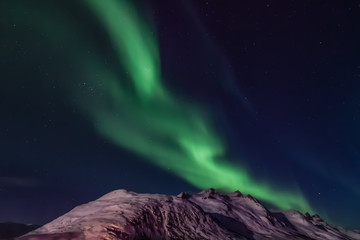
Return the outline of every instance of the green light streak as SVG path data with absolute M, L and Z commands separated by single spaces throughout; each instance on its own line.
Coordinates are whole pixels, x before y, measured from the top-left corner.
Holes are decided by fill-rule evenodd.
M 162 87 L 160 83 L 159 58 L 154 38 L 147 28 L 143 26 L 132 6 L 124 1 L 109 1 L 87 0 L 88 3 L 94 10 L 107 29 L 112 29 L 109 33 L 110 37 L 113 41 L 114 47 L 121 61 L 124 65 L 126 69 L 130 74 L 137 91 L 140 97 L 148 98 L 156 94 L 161 94 L 162 90 Z
M 107 31 L 119 60 L 128 74 L 124 76 L 120 76 L 107 70 L 97 67 L 103 82 L 100 87 L 97 83 L 99 81 L 89 74 L 88 79 L 92 81 L 98 92 L 99 97 L 94 104 L 84 104 L 87 112 L 92 118 L 99 133 L 111 140 L 117 145 L 137 153 L 143 156 L 164 169 L 168 169 L 201 189 L 212 187 L 230 191 L 239 190 L 245 193 L 249 193 L 260 199 L 267 201 L 279 207 L 287 209 L 291 208 L 303 211 L 311 211 L 308 203 L 298 190 L 286 191 L 277 190 L 268 184 L 258 182 L 248 175 L 247 170 L 222 159 L 226 152 L 223 144 L 211 126 L 210 122 L 200 110 L 173 97 L 161 83 L 161 73 L 158 50 L 155 39 L 142 19 L 138 17 L 137 13 L 128 1 L 121 0 L 85 0 L 86 4 L 96 15 Z M 134 89 L 129 88 L 126 82 L 130 82 Z

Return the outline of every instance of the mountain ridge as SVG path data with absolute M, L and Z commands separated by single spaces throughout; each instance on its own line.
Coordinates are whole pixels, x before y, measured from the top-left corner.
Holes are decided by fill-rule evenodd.
M 13 239 L 18 236 L 20 236 L 24 234 L 34 230 L 40 227 L 40 225 L 34 224 L 26 224 L 11 222 L 0 222 L 0 240 L 8 240 Z
M 265 207 L 255 198 L 250 195 L 245 195 L 238 191 L 226 194 L 222 194 L 214 189 L 209 189 L 199 193 L 191 194 L 184 192 L 176 196 L 159 194 L 140 194 L 125 190 L 115 190 L 94 201 L 76 207 L 72 210 L 40 228 L 21 237 L 16 240 L 68 239 L 153 239 L 186 239 L 201 240 L 206 239 L 210 240 L 229 239 L 279 239 L 310 239 L 319 240 L 334 239 L 356 240 L 360 239 L 360 233 L 356 231 L 351 231 L 329 225 L 318 215 L 303 214 L 295 210 L 270 210 Z

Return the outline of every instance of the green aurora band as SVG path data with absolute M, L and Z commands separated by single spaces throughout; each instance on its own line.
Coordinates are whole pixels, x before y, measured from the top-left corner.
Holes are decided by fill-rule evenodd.
M 159 53 L 155 37 L 133 6 L 129 2 L 122 0 L 85 0 L 86 5 L 97 17 L 99 21 L 106 29 L 124 74 L 119 74 L 108 69 L 104 70 L 100 76 L 102 84 L 98 83 L 99 79 L 88 75 L 88 79 L 100 93 L 94 104 L 83 104 L 86 113 L 90 115 L 98 132 L 115 144 L 141 155 L 155 164 L 178 175 L 195 186 L 202 189 L 211 187 L 229 191 L 239 190 L 266 201 L 278 207 L 288 209 L 296 209 L 304 212 L 310 211 L 310 207 L 299 190 L 288 191 L 276 189 L 268 184 L 255 181 L 244 168 L 230 163 L 224 159 L 225 149 L 208 120 L 205 113 L 192 105 L 178 100 L 162 84 Z

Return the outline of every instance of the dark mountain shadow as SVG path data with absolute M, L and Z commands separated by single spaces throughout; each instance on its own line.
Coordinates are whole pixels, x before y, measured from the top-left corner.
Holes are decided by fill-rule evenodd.
M 24 236 L 15 239 L 18 240 L 51 240 L 49 239 L 56 240 L 85 240 L 85 236 L 81 233 L 77 232 L 65 232 L 67 233 L 62 233 L 44 234 L 35 234 Z
M 210 213 L 211 216 L 220 222 L 220 224 L 230 231 L 238 234 L 242 236 L 244 236 L 250 240 L 254 240 L 254 236 L 253 232 L 248 229 L 246 225 L 230 217 L 225 216 L 218 213 Z
M 40 225 L 36 225 L 32 224 L 28 225 L 17 223 L 7 222 L 3 222 L 5 223 L 0 223 L 0 240 L 9 240 L 23 235 L 36 229 L 40 227 Z
M 272 215 L 280 221 L 284 223 L 285 223 L 286 226 L 292 228 L 293 230 L 297 230 L 295 226 L 291 223 L 283 213 L 279 212 L 271 212 Z

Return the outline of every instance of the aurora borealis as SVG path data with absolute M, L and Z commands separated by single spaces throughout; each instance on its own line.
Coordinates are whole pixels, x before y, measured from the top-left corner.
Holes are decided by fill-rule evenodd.
M 224 161 L 224 146 L 199 111 L 176 100 L 166 91 L 162 85 L 160 65 L 156 44 L 147 27 L 136 15 L 132 7 L 125 1 L 110 0 L 105 2 L 90 0 L 88 3 L 106 27 L 121 61 L 125 66 L 134 87 L 134 91 L 127 90 L 121 83 L 124 79 L 114 77 L 103 81 L 104 86 L 103 99 L 104 104 L 88 110 L 94 119 L 99 132 L 109 138 L 117 144 L 143 155 L 160 166 L 173 172 L 201 189 L 206 189 L 210 187 L 223 189 L 227 191 L 234 191 L 238 189 L 267 201 L 279 207 L 289 209 L 297 209 L 303 211 L 311 211 L 305 199 L 298 192 L 291 193 L 275 191 L 275 189 L 265 184 L 256 183 L 241 166 L 231 165 Z M 127 20 L 122 22 L 119 16 L 123 16 Z M 106 105 L 110 102 L 110 106 Z
M 359 215 L 344 219 L 346 212 L 354 212 L 346 207 L 335 211 L 339 197 L 350 206 L 359 200 L 358 178 L 359 163 L 357 159 L 358 135 L 351 135 L 353 127 L 336 128 L 338 123 L 347 126 L 347 121 L 357 121 L 359 97 L 349 90 L 358 87 L 344 68 L 334 68 L 333 77 L 328 78 L 329 65 L 336 63 L 339 53 L 329 47 L 327 50 L 335 60 L 324 65 L 322 59 L 310 66 L 296 58 L 286 61 L 287 51 L 278 46 L 279 53 L 263 46 L 283 41 L 291 25 L 282 28 L 277 20 L 272 23 L 261 22 L 259 29 L 246 27 L 246 18 L 258 18 L 264 10 L 255 4 L 250 6 L 233 3 L 233 9 L 216 1 L 210 3 L 209 12 L 217 24 L 208 30 L 205 26 L 212 23 L 202 12 L 210 2 L 204 1 L 203 5 L 189 1 L 163 4 L 159 1 L 133 2 L 122 0 L 85 0 L 80 3 L 56 2 L 52 5 L 43 1 L 32 4 L 19 1 L 0 5 L 3 29 L 3 67 L 8 91 L 2 95 L 19 99 L 4 107 L 3 125 L 14 126 L 13 138 L 4 130 L 2 142 L 14 146 L 5 151 L 6 160 L 1 165 L 0 187 L 6 195 L 3 205 L 13 202 L 18 208 L 22 201 L 17 198 L 37 189 L 45 194 L 42 201 L 50 201 L 58 196 L 50 189 L 57 188 L 58 194 L 68 194 L 75 198 L 58 211 L 62 211 L 88 196 L 99 195 L 115 188 L 134 188 L 129 190 L 174 193 L 193 189 L 218 188 L 228 192 L 237 190 L 254 196 L 275 207 L 320 213 L 329 220 L 356 227 Z M 279 34 L 275 31 L 263 38 L 253 33 L 272 27 L 282 29 Z M 302 55 L 303 47 L 313 44 L 293 41 L 287 48 L 299 45 L 297 57 L 309 58 Z M 274 6 L 274 10 L 289 14 L 300 6 Z M 37 217 L 24 214 L 29 221 L 54 217 L 49 206 L 45 217 Z M 241 28 L 241 33 L 230 31 L 228 40 L 222 21 L 236 29 Z M 20 219 L 23 213 L 6 211 L 6 216 Z M 266 69 L 264 76 L 251 66 L 255 63 Z M 357 64 L 352 55 L 347 58 L 357 72 Z M 326 51 L 321 48 L 315 57 L 322 58 Z M 304 20 L 300 17 L 292 23 L 302 26 Z M 252 8 L 257 14 L 246 15 L 246 8 Z M 237 17 L 242 15 L 236 11 L 242 12 L 245 20 L 239 24 Z M 352 20 L 345 19 L 343 24 L 350 28 Z M 328 41 L 315 39 L 320 47 Z M 256 39 L 246 43 L 247 34 Z M 354 52 L 350 45 L 342 52 Z M 322 77 L 311 78 L 318 72 L 323 72 Z M 345 75 L 350 80 L 345 83 L 340 81 Z M 218 34 L 215 40 L 206 33 Z M 336 44 L 345 40 L 333 37 Z M 31 182 L 30 186 L 22 183 L 27 179 Z M 14 136 L 21 136 L 20 144 Z M 311 9 L 309 4 L 300 8 Z M 179 39 L 176 31 L 183 32 Z M 323 69 L 314 70 L 319 64 Z M 327 81 L 332 78 L 332 87 Z M 328 121 L 328 126 L 319 124 Z M 40 129 L 34 134 L 31 129 Z M 260 52 L 263 57 L 255 58 Z M 331 114 L 336 118 L 328 120 Z M 55 126 L 49 130 L 54 121 Z

